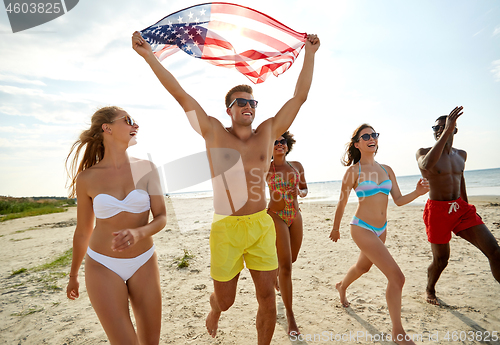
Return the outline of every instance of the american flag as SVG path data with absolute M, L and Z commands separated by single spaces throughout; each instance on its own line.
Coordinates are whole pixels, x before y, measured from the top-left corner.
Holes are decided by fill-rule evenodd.
M 215 2 L 193 6 L 168 15 L 155 24 L 141 31 L 142 35 L 147 42 L 151 44 L 153 51 L 160 61 L 181 50 L 191 56 L 202 59 L 217 66 L 236 69 L 247 77 L 255 84 L 264 82 L 269 75 L 273 74 L 277 76 L 287 70 L 293 63 L 304 46 L 307 35 L 293 30 L 272 18 L 262 13 L 246 7 L 229 3 Z M 238 52 L 233 46 L 244 47 Z M 234 43 L 228 42 L 231 37 Z M 245 49 L 250 47 L 254 49 Z

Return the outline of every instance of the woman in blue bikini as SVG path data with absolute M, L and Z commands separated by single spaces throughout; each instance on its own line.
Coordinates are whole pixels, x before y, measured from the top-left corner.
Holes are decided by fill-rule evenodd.
M 348 307 L 349 303 L 346 297 L 346 289 L 357 279 L 371 268 L 372 264 L 376 265 L 388 279 L 386 298 L 393 327 L 392 332 L 392 340 L 399 344 L 415 344 L 405 339 L 405 333 L 401 320 L 401 308 L 402 290 L 405 278 L 399 267 L 385 246 L 386 235 L 388 196 L 390 192 L 395 205 L 402 206 L 428 192 L 429 188 L 428 180 L 422 178 L 418 181 L 416 190 L 406 195 L 402 195 L 396 180 L 395 174 L 389 166 L 380 164 L 375 161 L 375 155 L 378 149 L 378 134 L 370 125 L 364 124 L 355 130 L 350 141 L 347 146 L 343 164 L 349 167 L 343 178 L 340 196 L 330 237 L 335 243 L 340 237 L 340 223 L 352 188 L 360 199 L 355 215 L 351 221 L 351 236 L 361 251 L 357 263 L 350 268 L 343 280 L 336 284 L 342 306 Z
M 139 125 L 122 109 L 117 107 L 100 108 L 92 117 L 90 128 L 82 132 L 79 140 L 74 143 L 66 162 L 70 161 L 70 197 L 77 196 L 77 224 L 73 239 L 73 256 L 67 292 L 68 299 L 79 298 L 78 271 L 85 256 L 85 283 L 90 300 L 111 344 L 159 344 L 161 317 L 161 296 L 158 266 L 152 236 L 166 225 L 166 210 L 158 174 L 149 161 L 137 160 L 128 157 L 126 151 L 129 146 L 135 144 Z M 129 314 L 129 299 L 132 306 L 137 327 L 136 333 Z M 79 164 L 80 151 L 85 148 L 82 160 Z M 150 210 L 154 220 L 149 221 Z

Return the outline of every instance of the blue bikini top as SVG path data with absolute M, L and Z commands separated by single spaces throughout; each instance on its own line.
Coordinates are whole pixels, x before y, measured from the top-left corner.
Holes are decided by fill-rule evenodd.
M 112 217 L 121 212 L 140 213 L 150 210 L 150 198 L 147 192 L 139 189 L 133 189 L 122 201 L 108 194 L 99 194 L 93 198 L 93 207 L 96 218 L 100 219 L 104 219 Z
M 358 198 L 372 196 L 379 193 L 382 193 L 388 196 L 392 188 L 392 180 L 388 179 L 378 184 L 374 181 L 368 180 L 359 183 L 359 177 L 361 174 L 361 166 L 359 163 L 358 185 L 355 191 Z M 385 168 L 377 162 L 387 174 L 389 176 Z

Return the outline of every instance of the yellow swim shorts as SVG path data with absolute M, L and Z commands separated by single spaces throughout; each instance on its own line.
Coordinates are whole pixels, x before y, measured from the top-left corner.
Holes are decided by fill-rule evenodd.
M 266 209 L 255 214 L 240 216 L 226 216 L 215 214 L 211 228 L 210 239 L 211 263 L 211 276 L 214 280 L 224 282 L 233 279 L 244 267 L 244 261 L 248 269 L 260 271 L 270 271 L 278 268 L 278 264 L 276 248 L 276 234 L 273 219 L 268 215 Z

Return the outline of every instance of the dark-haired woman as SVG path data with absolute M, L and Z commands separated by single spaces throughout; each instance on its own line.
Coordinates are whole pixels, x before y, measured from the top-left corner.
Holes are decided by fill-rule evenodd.
M 66 162 L 70 161 L 70 196 L 77 196 L 77 223 L 73 240 L 73 256 L 67 292 L 68 299 L 79 298 L 79 288 L 78 271 L 85 256 L 85 283 L 90 300 L 111 344 L 159 344 L 161 317 L 161 297 L 158 266 L 152 236 L 166 225 L 166 211 L 158 174 L 148 161 L 130 159 L 125 150 L 135 143 L 139 126 L 123 109 L 116 107 L 100 108 L 92 117 L 90 128 L 82 132 L 79 140 L 74 143 Z M 138 332 L 134 329 L 129 312 L 129 299 L 134 313 Z M 85 148 L 83 156 L 79 164 L 80 151 Z M 150 211 L 154 220 L 149 221 Z
M 281 292 L 282 299 L 286 309 L 288 324 L 288 335 L 293 336 L 300 334 L 294 315 L 292 307 L 292 284 L 291 275 L 292 263 L 296 261 L 302 243 L 303 231 L 302 220 L 297 197 L 305 197 L 308 191 L 303 167 L 299 162 L 287 161 L 286 157 L 291 150 L 295 141 L 292 134 L 287 131 L 274 142 L 273 160 L 266 178 L 270 191 L 270 202 L 268 208 L 268 214 L 273 218 L 276 231 L 276 241 L 279 267 L 278 272 L 278 282 L 276 286 Z
M 330 237 L 335 243 L 340 237 L 340 224 L 351 189 L 355 191 L 359 199 L 357 210 L 350 224 L 352 238 L 361 251 L 357 263 L 350 268 L 343 280 L 336 284 L 343 307 L 350 306 L 346 296 L 346 289 L 352 283 L 371 268 L 372 264 L 376 265 L 388 279 L 386 294 L 387 303 L 392 323 L 392 340 L 399 344 L 415 344 L 410 340 L 406 339 L 401 320 L 401 309 L 402 291 L 405 279 L 404 275 L 384 244 L 386 239 L 388 195 L 390 193 L 396 205 L 401 206 L 428 192 L 429 188 L 428 180 L 422 178 L 418 181 L 416 190 L 406 195 L 401 194 L 394 172 L 389 166 L 380 164 L 375 161 L 375 155 L 378 149 L 378 134 L 370 125 L 364 124 L 355 130 L 350 141 L 347 146 L 343 162 L 344 166 L 350 166 L 343 177 L 340 198 L 338 203 L 333 226 Z

